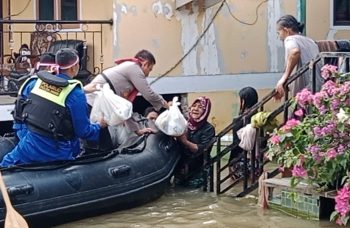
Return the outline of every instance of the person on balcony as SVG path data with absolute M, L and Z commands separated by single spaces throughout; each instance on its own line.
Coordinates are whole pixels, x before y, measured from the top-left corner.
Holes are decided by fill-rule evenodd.
M 182 135 L 177 138 L 183 147 L 183 153 L 175 172 L 175 184 L 197 188 L 203 186 L 207 177 L 203 169 L 210 156 L 212 145 L 209 145 L 215 136 L 215 131 L 214 126 L 207 121 L 211 110 L 211 102 L 209 98 L 204 96 L 201 96 L 194 100 L 189 109 L 188 130 Z
M 96 94 L 92 93 L 97 90 L 97 85 L 101 85 L 105 83 L 109 84 L 112 90 L 118 95 L 132 102 L 133 102 L 139 92 L 157 111 L 163 108 L 169 109 L 168 103 L 164 100 L 162 96 L 153 91 L 146 79 L 156 63 L 156 61 L 152 53 L 146 50 L 141 50 L 132 58 L 117 59 L 114 63 L 118 64 L 110 68 L 106 69 L 100 74 L 95 77 L 89 84 L 84 87 L 84 89 L 87 94 L 87 99 L 90 106 L 93 106 Z M 125 130 L 140 135 L 154 132 L 150 129 L 144 129 L 132 117 L 124 123 L 117 126 L 109 126 L 109 134 L 111 135 L 106 134 L 105 137 L 111 137 L 113 145 L 120 145 L 122 140 L 118 135 L 119 130 Z M 125 127 L 124 129 L 116 129 Z
M 100 134 L 100 129 L 107 126 L 103 119 L 97 124 L 91 124 L 88 118 L 87 111 L 87 101 L 81 83 L 73 78 L 76 76 L 79 69 L 79 57 L 73 49 L 65 48 L 58 51 L 55 58 L 60 72 L 56 76 L 43 71 L 37 75 L 30 78 L 21 87 L 15 106 L 14 119 L 23 122 L 28 129 L 26 133 L 20 140 L 17 146 L 3 158 L 0 166 L 5 167 L 21 164 L 28 164 L 38 162 L 45 162 L 61 160 L 74 160 L 76 156 L 80 154 L 80 145 L 79 138 L 83 138 L 98 141 Z
M 284 41 L 285 55 L 285 69 L 283 74 L 276 86 L 276 92 L 275 99 L 279 100 L 283 97 L 285 92 L 284 89 L 285 84 L 290 76 L 299 69 L 307 63 L 313 59 L 316 58 L 319 53 L 319 49 L 315 41 L 301 34 L 304 28 L 304 24 L 297 21 L 297 19 L 291 15 L 283 15 L 277 22 L 277 32 L 280 40 Z M 300 91 L 305 88 L 312 89 L 312 78 L 308 70 L 304 74 L 291 83 L 290 87 L 291 95 L 293 97 Z M 316 91 L 319 91 L 323 83 L 323 80 L 321 76 L 321 66 L 319 62 L 316 66 Z

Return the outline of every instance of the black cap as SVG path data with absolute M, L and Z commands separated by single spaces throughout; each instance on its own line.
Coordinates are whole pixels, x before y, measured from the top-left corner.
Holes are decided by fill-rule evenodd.
M 73 66 L 79 62 L 79 57 L 77 51 L 73 49 L 69 48 L 61 48 L 56 54 L 56 64 L 59 65 L 60 69 L 67 69 Z
M 54 54 L 50 52 L 45 52 L 47 53 L 43 53 L 40 57 L 40 58 L 39 62 L 41 63 L 54 64 L 55 62 L 55 56 Z

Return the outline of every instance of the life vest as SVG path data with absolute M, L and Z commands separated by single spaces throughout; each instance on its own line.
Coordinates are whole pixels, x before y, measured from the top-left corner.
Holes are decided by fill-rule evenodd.
M 24 83 L 19 92 L 19 98 L 17 99 L 14 114 L 14 118 L 15 120 L 26 124 L 28 128 L 32 131 L 47 137 L 53 138 L 59 140 L 67 140 L 71 139 L 75 136 L 71 116 L 69 110 L 65 105 L 66 100 L 68 96 L 76 86 L 82 87 L 82 84 L 76 79 L 68 80 L 63 79 L 44 71 L 42 72 L 38 72 L 37 76 L 33 76 Z M 37 79 L 33 88 L 26 99 L 22 95 L 22 90 L 33 78 Z
M 141 60 L 137 58 L 132 57 L 130 58 L 124 58 L 116 59 L 115 62 L 118 65 L 126 61 L 130 61 L 134 62 L 141 67 L 142 67 L 142 65 Z M 131 102 L 133 102 L 137 96 L 137 95 L 139 91 L 135 88 L 132 91 L 125 96 L 123 97 L 125 98 Z M 111 82 L 108 80 L 106 80 L 110 85 L 111 89 Z M 113 89 L 114 91 L 114 88 Z

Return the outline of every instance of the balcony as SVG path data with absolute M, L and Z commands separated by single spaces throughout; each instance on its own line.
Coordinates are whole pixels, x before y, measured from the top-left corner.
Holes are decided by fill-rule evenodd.
M 43 21 L 33 20 L 0 20 L 0 95 L 6 94 L 11 95 L 16 94 L 21 82 L 27 77 L 33 74 L 36 64 L 43 53 L 48 52 L 56 53 L 60 48 L 69 47 L 77 50 L 80 58 L 80 69 L 76 78 L 80 80 L 85 84 L 95 75 L 99 73 L 104 67 L 103 41 L 107 31 L 110 31 L 110 27 L 114 22 L 111 20 L 89 20 L 67 21 L 59 20 L 53 21 L 47 20 Z M 65 29 L 67 24 L 74 24 L 75 29 Z

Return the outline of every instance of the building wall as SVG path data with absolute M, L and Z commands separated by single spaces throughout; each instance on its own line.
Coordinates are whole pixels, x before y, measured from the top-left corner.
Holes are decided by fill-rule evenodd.
M 127 56 L 131 55 L 141 48 L 147 48 L 154 53 L 158 61 L 151 76 L 158 77 L 168 72 L 165 77 L 154 83 L 153 87 L 158 91 L 164 93 L 189 92 L 189 102 L 199 95 L 209 95 L 213 101 L 213 108 L 211 118 L 219 130 L 226 126 L 237 113 L 238 107 L 237 91 L 241 88 L 249 85 L 257 88 L 261 97 L 273 88 L 279 77 L 284 67 L 284 56 L 283 43 L 277 39 L 275 23 L 279 17 L 285 14 L 290 14 L 300 17 L 301 4 L 299 0 L 272 0 L 268 1 L 248 0 L 229 0 L 222 7 L 208 30 L 191 52 L 187 53 L 197 41 L 218 10 L 221 2 L 209 8 L 203 9 L 197 0 L 178 9 L 174 7 L 176 1 L 164 0 L 155 1 L 115 0 L 114 3 L 118 18 L 115 40 L 115 56 Z M 306 34 L 314 39 L 338 39 L 345 38 L 349 35 L 349 31 L 331 31 L 330 26 L 330 0 L 308 0 L 306 8 L 307 21 L 306 26 Z M 271 110 L 279 104 L 271 102 L 266 108 Z M 264 86 L 258 84 L 257 76 L 262 78 Z M 173 66 L 182 58 L 184 58 L 178 66 Z M 258 5 L 258 18 L 255 24 L 256 13 Z M 211 91 L 210 87 L 215 87 L 217 91 Z M 223 80 L 215 80 L 221 76 Z
M 106 19 L 113 18 L 113 26 L 103 26 L 104 34 L 102 40 L 95 45 L 102 43 L 102 55 L 95 56 L 95 61 L 103 61 L 104 67 L 113 66 L 113 58 L 133 56 L 139 49 L 148 49 L 155 55 L 157 62 L 149 79 L 151 83 L 158 77 L 163 77 L 151 85 L 159 93 L 189 93 L 188 98 L 189 104 L 196 97 L 200 95 L 207 95 L 213 100 L 212 114 L 210 118 L 219 130 L 225 127 L 237 113 L 238 107 L 237 91 L 245 86 L 252 86 L 257 88 L 261 97 L 274 87 L 284 67 L 284 56 L 283 43 L 277 39 L 275 23 L 279 17 L 285 14 L 292 14 L 298 18 L 301 14 L 300 0 L 228 0 L 221 7 L 221 1 L 209 0 L 196 0 L 176 9 L 177 0 L 104 0 L 102 5 L 98 0 L 83 1 L 81 19 Z M 331 0 L 307 0 L 306 5 L 306 35 L 316 40 L 325 39 L 347 39 L 350 34 L 350 30 L 345 29 L 337 30 L 330 27 Z M 34 0 L 26 11 L 15 19 L 33 19 L 35 10 Z M 11 0 L 12 13 L 18 12 L 25 7 L 26 1 L 20 0 Z M 271 109 L 279 104 L 271 102 L 266 109 Z M 4 16 L 7 12 L 7 1 L 4 1 Z M 203 35 L 202 34 L 208 24 L 212 24 Z M 205 5 L 213 5 L 206 9 Z

